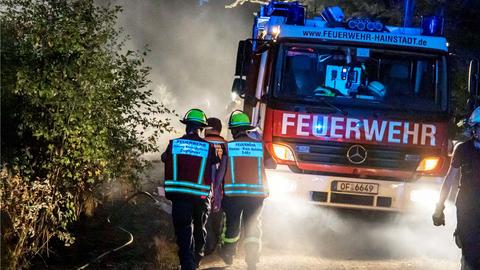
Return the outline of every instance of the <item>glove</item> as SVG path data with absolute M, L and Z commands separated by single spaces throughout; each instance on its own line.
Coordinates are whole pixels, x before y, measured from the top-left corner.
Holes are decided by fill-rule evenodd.
M 219 212 L 221 208 L 222 194 L 222 193 L 221 189 L 215 189 L 213 195 L 213 202 L 212 211 L 215 213 Z
M 433 223 L 435 226 L 439 226 L 443 225 L 444 227 L 445 223 L 445 216 L 443 212 L 444 208 L 444 205 L 441 205 L 437 204 L 437 206 L 433 215 L 432 214 Z

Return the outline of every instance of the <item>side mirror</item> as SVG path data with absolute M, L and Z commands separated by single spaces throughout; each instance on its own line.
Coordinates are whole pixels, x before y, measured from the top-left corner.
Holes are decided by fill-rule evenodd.
M 239 97 L 244 98 L 245 96 L 246 89 L 245 84 L 246 84 L 246 80 L 242 78 L 235 78 L 233 82 L 231 91 L 239 96 Z
M 250 40 L 244 40 L 239 42 L 237 51 L 237 55 L 235 72 L 235 76 L 243 77 L 246 76 L 248 71 L 248 67 L 252 58 L 252 41 Z
M 245 96 L 246 90 L 246 77 L 250 63 L 252 59 L 252 40 L 244 40 L 239 42 L 237 52 L 235 72 L 235 78 L 233 82 L 231 92 L 232 90 L 232 95 L 237 95 L 242 98 L 246 97 Z
M 477 59 L 475 59 L 470 61 L 469 69 L 468 82 L 468 87 L 469 97 L 467 107 L 472 111 L 477 107 L 480 105 L 479 79 L 480 77 L 480 61 Z

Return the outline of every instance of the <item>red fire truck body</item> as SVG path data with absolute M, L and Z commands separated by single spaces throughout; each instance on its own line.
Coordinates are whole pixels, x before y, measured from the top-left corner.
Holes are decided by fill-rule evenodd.
M 278 164 L 267 171 L 272 199 L 298 198 L 315 204 L 328 206 L 391 211 L 404 211 L 416 205 L 434 205 L 442 179 L 448 167 L 449 141 L 447 135 L 449 100 L 447 77 L 447 43 L 445 37 L 426 33 L 421 29 L 386 26 L 375 20 L 364 19 L 336 21 L 336 9 L 325 10 L 323 18 L 304 19 L 305 11 L 301 4 L 272 2 L 262 8 L 255 18 L 253 38 L 240 44 L 233 91 L 244 98 L 244 110 L 252 116 L 252 123 L 257 126 L 269 154 Z

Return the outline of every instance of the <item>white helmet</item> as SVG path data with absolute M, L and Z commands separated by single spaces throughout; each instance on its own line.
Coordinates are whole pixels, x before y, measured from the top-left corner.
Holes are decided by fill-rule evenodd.
M 480 107 L 477 107 L 472 113 L 469 119 L 468 120 L 468 125 L 472 127 L 478 124 L 480 124 Z

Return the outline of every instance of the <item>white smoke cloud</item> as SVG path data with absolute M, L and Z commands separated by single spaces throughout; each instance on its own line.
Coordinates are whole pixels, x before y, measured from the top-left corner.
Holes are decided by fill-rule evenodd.
M 131 38 L 128 45 L 135 49 L 143 49 L 146 43 L 151 51 L 147 57 L 146 64 L 152 67 L 151 77 L 158 99 L 164 101 L 182 115 L 189 109 L 195 107 L 205 110 L 207 115 L 222 118 L 227 113 L 225 108 L 230 101 L 230 91 L 235 65 L 236 52 L 238 41 L 249 37 L 252 23 L 252 11 L 257 7 L 253 5 L 244 5 L 240 8 L 232 9 L 225 9 L 226 2 L 221 1 L 167 0 L 119 0 L 112 3 L 123 6 L 124 10 L 119 19 L 119 23 Z
M 167 86 L 163 84 L 158 84 L 160 85 L 155 85 L 152 92 L 154 99 L 155 99 L 168 108 L 173 108 L 178 104 L 178 100 L 175 94 L 170 90 L 169 90 Z
M 151 50 L 146 59 L 146 64 L 152 67 L 151 78 L 155 98 L 169 107 L 176 110 L 181 117 L 190 108 L 204 109 L 208 116 L 216 116 L 223 120 L 228 113 L 227 107 L 230 102 L 230 89 L 233 77 L 238 40 L 249 38 L 253 19 L 252 14 L 259 6 L 239 1 L 150 0 L 118 0 L 111 3 L 124 6 L 124 11 L 120 17 L 119 23 L 132 38 L 127 45 L 134 49 L 142 49 L 146 43 Z M 459 252 L 455 247 L 451 236 L 454 226 L 451 222 L 447 228 L 434 228 L 431 224 L 429 213 L 424 214 L 424 220 L 416 221 L 405 219 L 371 223 L 360 218 L 347 218 L 331 211 L 321 210 L 303 205 L 273 206 L 265 212 L 264 225 L 266 246 L 273 249 L 286 250 L 299 254 L 312 254 L 316 256 L 339 257 L 343 259 L 368 257 L 386 260 L 403 256 L 439 258 L 458 260 Z M 179 134 L 165 135 L 164 143 L 170 138 Z M 172 119 L 172 124 L 182 128 L 176 119 Z M 225 5 L 234 4 L 235 8 L 226 10 Z M 454 221 L 454 216 L 450 213 L 449 218 L 450 222 Z

